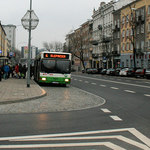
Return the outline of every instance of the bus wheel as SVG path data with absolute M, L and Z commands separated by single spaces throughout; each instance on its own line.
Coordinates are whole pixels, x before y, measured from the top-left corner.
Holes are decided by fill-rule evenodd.
M 62 84 L 63 88 L 64 87 L 68 86 L 66 84 Z

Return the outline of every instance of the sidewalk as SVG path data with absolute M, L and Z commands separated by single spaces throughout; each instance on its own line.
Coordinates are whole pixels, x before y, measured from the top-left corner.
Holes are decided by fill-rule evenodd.
M 0 104 L 5 104 L 12 103 L 16 102 L 29 100 L 39 98 L 46 95 L 46 91 L 44 90 L 36 83 L 31 79 L 30 82 L 30 88 L 27 88 L 27 79 L 20 79 L 10 78 L 6 80 L 2 79 L 2 81 L 0 83 Z

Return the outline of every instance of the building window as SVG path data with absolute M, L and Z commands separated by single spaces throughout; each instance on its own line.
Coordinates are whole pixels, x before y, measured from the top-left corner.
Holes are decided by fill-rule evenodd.
M 133 51 L 133 45 L 134 44 L 130 43 L 130 50 Z
M 141 27 L 141 33 L 144 33 L 144 24 L 142 24 Z
M 144 41 L 141 41 L 141 50 L 144 51 Z
M 129 20 L 129 15 L 127 15 L 126 17 L 126 21 L 128 24 Z
M 125 17 L 123 15 L 122 20 L 122 24 L 126 23 L 125 22 Z
M 117 38 L 120 38 L 120 32 L 117 33 Z
M 120 28 L 120 20 L 118 18 L 117 23 L 118 28 Z
M 137 26 L 137 34 L 139 34 L 139 26 Z
M 122 32 L 122 36 L 124 39 L 125 35 L 125 30 L 123 30 Z
M 126 49 L 128 52 L 129 48 L 129 43 L 127 43 L 126 45 Z
M 125 44 L 123 43 L 122 47 L 122 51 L 126 50 L 125 49 Z
M 133 29 L 131 29 L 130 31 L 131 35 L 130 33 L 131 37 L 133 34 Z
M 150 14 L 150 4 L 148 7 L 148 14 Z
M 137 40 L 136 45 L 136 49 L 139 50 L 139 42 Z
M 129 35 L 129 30 L 127 29 L 126 33 L 126 37 L 130 36 Z
M 150 32 L 150 21 L 148 24 L 148 32 Z

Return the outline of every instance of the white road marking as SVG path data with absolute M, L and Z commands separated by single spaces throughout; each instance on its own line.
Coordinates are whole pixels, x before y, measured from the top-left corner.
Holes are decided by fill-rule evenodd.
M 81 82 L 82 82 L 82 80 L 78 80 Z
M 105 108 L 101 109 L 104 113 L 111 113 L 111 111 L 107 109 L 103 109 Z
M 110 87 L 112 89 L 116 89 L 114 90 L 120 89 L 115 87 Z
M 106 87 L 106 85 L 100 85 L 98 86 L 105 87 Z
M 124 121 L 122 119 L 117 116 L 110 116 L 113 120 L 118 121 Z
M 85 83 L 89 83 L 89 81 L 85 81 Z
M 2 137 L 1 136 L 0 141 L 35 141 L 39 141 L 39 139 L 42 140 L 42 139 L 46 141 L 47 140 L 57 140 L 59 137 L 59 140 L 68 140 L 67 137 L 71 140 L 84 139 L 117 139 L 125 142 L 140 148 L 144 150 L 150 150 L 150 139 L 144 135 L 134 128 L 124 128 L 122 129 L 118 129 L 104 130 L 90 131 L 82 132 L 64 133 L 51 134 L 39 135 L 24 136 L 8 137 Z M 95 144 L 94 142 L 89 142 L 91 143 L 63 143 L 59 144 L 59 143 L 55 145 L 51 144 L 42 144 L 16 145 L 0 145 L 0 148 L 25 148 L 26 145 L 27 147 L 28 148 L 34 148 L 34 146 L 39 147 L 54 147 L 57 145 L 60 147 L 78 146 L 91 146 Z M 92 136 L 90 137 L 85 135 L 101 134 L 108 133 L 115 133 L 118 132 L 125 132 L 129 132 L 142 142 L 146 144 L 143 144 L 139 142 L 133 140 L 120 135 L 100 136 Z M 104 145 L 104 142 L 96 142 L 100 144 L 98 145 Z M 83 135 L 85 136 L 83 137 L 76 137 L 77 136 L 81 135 L 79 136 Z M 111 143 L 110 142 L 107 146 L 111 146 L 109 144 L 113 144 Z M 75 137 L 70 137 L 71 136 L 75 136 Z M 73 145 L 68 145 L 71 144 Z M 78 145 L 75 145 L 76 144 Z
M 96 85 L 96 83 L 91 83 L 92 85 Z
M 83 146 L 81 147 L 86 146 L 105 146 L 111 149 L 124 150 L 125 150 L 125 149 L 117 145 L 110 142 L 91 142 L 87 143 L 87 142 L 85 143 L 63 143 L 59 144 L 61 143 L 55 144 L 34 144 L 18 145 L 0 145 L 0 149 L 5 148 L 5 149 L 8 148 L 39 148 L 54 147 L 76 147 Z
M 101 79 L 94 78 L 82 76 L 78 75 L 77 77 L 87 78 L 95 80 L 108 82 L 120 84 L 127 85 L 136 86 L 137 87 L 150 88 L 150 86 L 141 85 L 128 83 L 116 81 L 109 80 Z M 77 75 L 73 75 L 71 76 L 75 76 Z
M 144 83 L 150 84 L 150 82 L 146 82 Z
M 11 141 L 57 141 L 55 140 L 59 141 L 72 140 L 70 141 L 75 140 L 97 140 L 106 139 L 104 140 L 109 139 L 117 139 L 124 142 L 135 146 L 145 150 L 147 149 L 149 150 L 147 146 L 143 144 L 139 143 L 138 142 L 131 139 L 125 137 L 121 135 L 112 135 L 108 136 L 91 136 L 77 137 L 78 136 L 72 137 L 62 137 L 54 138 L 56 137 L 52 138 L 39 138 L 29 139 L 13 140 Z
M 150 95 L 148 94 L 144 94 L 144 96 L 150 97 Z
M 76 80 L 78 79 L 73 79 Z
M 136 93 L 136 92 L 129 90 L 124 90 L 125 92 L 132 93 Z

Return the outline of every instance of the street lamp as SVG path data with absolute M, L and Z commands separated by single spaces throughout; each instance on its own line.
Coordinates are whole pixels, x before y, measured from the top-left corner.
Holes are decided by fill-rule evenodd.
M 23 27 L 29 31 L 29 35 L 28 48 L 28 64 L 27 79 L 27 87 L 30 87 L 30 61 L 31 45 L 31 30 L 33 30 L 37 27 L 39 20 L 38 18 L 32 9 L 32 0 L 30 0 L 30 10 L 27 11 L 27 12 L 21 20 Z

